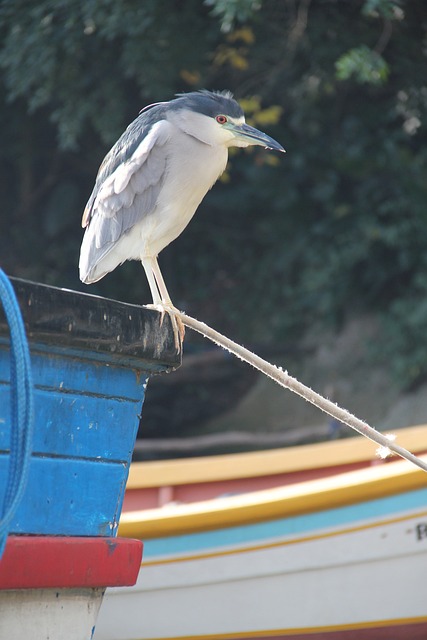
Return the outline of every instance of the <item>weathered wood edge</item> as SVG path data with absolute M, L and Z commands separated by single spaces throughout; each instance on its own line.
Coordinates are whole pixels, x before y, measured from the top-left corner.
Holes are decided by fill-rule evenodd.
M 141 306 L 128 304 L 110 299 L 15 278 L 10 278 L 20 306 L 31 348 L 36 350 L 47 347 L 54 352 L 67 352 L 78 357 L 102 360 L 136 368 L 153 373 L 175 370 L 181 363 L 181 356 L 176 352 L 170 318 L 166 313 L 162 319 L 159 312 Z M 0 305 L 0 340 L 4 342 L 10 335 L 3 309 Z

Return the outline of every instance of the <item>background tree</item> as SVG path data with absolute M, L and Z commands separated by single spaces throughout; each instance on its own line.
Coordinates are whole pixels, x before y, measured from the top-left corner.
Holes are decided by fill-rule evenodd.
M 338 326 L 352 314 L 374 312 L 382 319 L 383 342 L 376 347 L 392 364 L 403 387 L 419 382 L 427 374 L 427 343 L 423 336 L 427 318 L 426 122 L 427 88 L 425 79 L 427 10 L 424 1 L 251 0 L 144 0 L 88 0 L 84 3 L 71 0 L 3 0 L 0 6 L 0 45 L 2 145 L 0 155 L 2 206 L 0 218 L 0 256 L 9 273 L 63 286 L 81 288 L 77 275 L 81 212 L 92 188 L 98 165 L 113 142 L 146 103 L 171 98 L 175 92 L 202 88 L 230 88 L 242 102 L 252 121 L 270 132 L 289 151 L 283 159 L 255 151 L 233 154 L 226 177 L 207 197 L 187 231 L 161 255 L 162 268 L 175 304 L 229 332 L 240 319 L 239 337 L 251 342 L 288 344 L 302 337 L 309 326 Z M 150 298 L 142 270 L 137 263 L 125 265 L 89 290 L 140 303 Z

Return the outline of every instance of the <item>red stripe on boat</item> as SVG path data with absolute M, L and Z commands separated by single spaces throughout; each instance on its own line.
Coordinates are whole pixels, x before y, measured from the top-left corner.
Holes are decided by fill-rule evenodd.
M 266 634 L 245 636 L 244 634 L 238 636 L 240 640 L 277 640 L 426 640 L 427 636 L 427 622 L 420 622 L 395 624 L 391 620 L 389 626 L 383 621 L 384 626 L 373 626 L 368 628 L 346 629 L 333 629 L 326 631 L 305 633 L 302 631 L 295 634 L 291 632 L 279 635 L 264 635 Z M 231 633 L 230 638 L 237 637 Z M 220 636 L 226 638 L 226 635 Z
M 22 536 L 10 536 L 7 541 L 6 548 L 0 563 L 0 589 L 58 588 L 128 586 L 135 584 L 141 564 L 142 554 L 142 541 L 122 538 L 80 537 Z

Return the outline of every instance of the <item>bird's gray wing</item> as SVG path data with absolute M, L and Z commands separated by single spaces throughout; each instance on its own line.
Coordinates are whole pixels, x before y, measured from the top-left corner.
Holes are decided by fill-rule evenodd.
M 165 146 L 170 136 L 170 125 L 165 119 L 154 124 L 137 145 L 133 139 L 131 146 L 119 140 L 101 165 L 95 187 L 86 207 L 82 224 L 92 230 L 94 242 L 99 250 L 107 244 L 114 243 L 128 230 L 152 211 L 160 191 L 166 169 L 167 159 Z M 119 155 L 120 161 L 116 162 Z
M 126 131 L 106 157 L 100 167 L 94 189 L 85 208 L 82 223 L 86 228 L 85 236 L 82 245 L 80 260 L 80 274 L 83 281 L 91 281 L 96 266 L 122 236 L 153 210 L 164 181 L 167 165 L 167 155 L 165 146 L 171 135 L 171 126 L 166 120 L 162 120 L 149 127 L 135 129 L 138 125 L 138 118 Z

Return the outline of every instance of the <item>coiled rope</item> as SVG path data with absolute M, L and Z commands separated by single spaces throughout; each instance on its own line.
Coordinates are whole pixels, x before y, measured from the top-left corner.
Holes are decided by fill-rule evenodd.
M 12 285 L 4 272 L 0 268 L 0 300 L 4 310 L 10 333 L 10 420 L 11 430 L 9 464 L 0 520 L 0 558 L 4 550 L 10 526 L 24 494 L 27 481 L 32 449 L 33 425 L 33 387 L 29 349 L 23 321 L 19 306 Z

